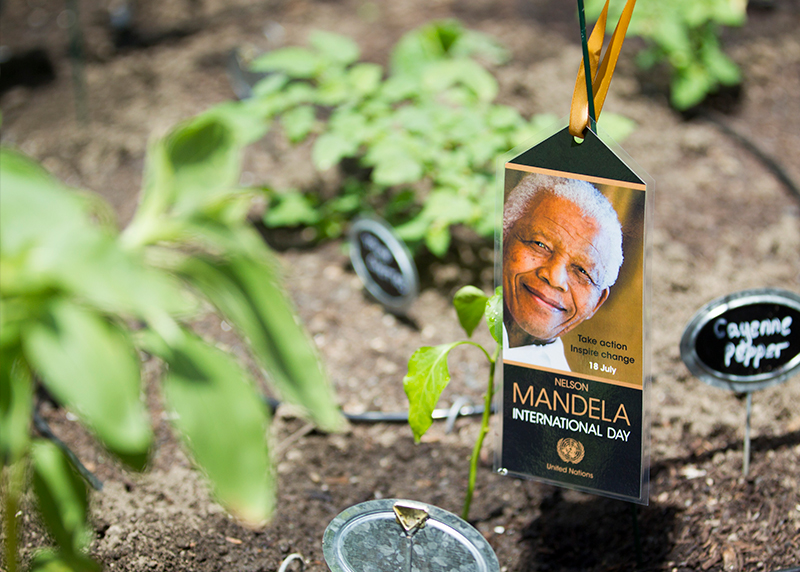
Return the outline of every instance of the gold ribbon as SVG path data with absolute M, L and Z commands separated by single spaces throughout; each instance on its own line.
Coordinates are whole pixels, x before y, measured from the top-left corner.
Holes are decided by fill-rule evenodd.
M 596 121 L 601 112 L 634 8 L 636 0 L 628 0 L 611 38 L 610 43 L 598 68 L 605 32 L 609 0 L 606 0 L 604 7 L 587 43 L 588 47 L 592 90 Z M 577 78 L 570 111 L 569 132 L 576 137 L 583 138 L 583 133 L 589 125 L 589 107 L 584 64 L 582 59 Z

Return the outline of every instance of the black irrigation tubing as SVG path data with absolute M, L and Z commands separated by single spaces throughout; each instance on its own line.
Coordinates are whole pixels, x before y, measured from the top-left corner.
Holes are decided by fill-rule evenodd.
M 34 425 L 42 437 L 49 440 L 67 455 L 79 473 L 96 490 L 100 492 L 103 488 L 103 483 L 82 463 L 71 449 L 52 432 L 49 425 L 39 412 L 38 406 L 34 409 L 33 416 Z M 449 432 L 456 418 L 461 417 L 483 415 L 484 405 L 472 405 L 466 399 L 462 398 L 456 400 L 451 408 L 443 409 L 435 409 L 431 415 L 434 420 L 447 420 Z M 393 412 L 368 411 L 360 414 L 352 414 L 344 413 L 345 418 L 352 422 L 357 423 L 399 422 L 404 423 L 408 421 L 408 411 Z M 278 400 L 264 396 L 264 401 L 274 412 L 280 404 Z M 497 410 L 492 406 L 492 413 Z
M 72 451 L 66 444 L 53 434 L 46 420 L 39 414 L 38 407 L 34 409 L 33 416 L 34 424 L 38 432 L 45 438 L 49 440 L 66 454 L 81 476 L 88 481 L 95 490 L 100 491 L 103 489 L 103 483 L 90 471 L 86 468 Z
M 714 125 L 725 134 L 733 139 L 762 163 L 789 191 L 800 202 L 800 188 L 791 178 L 784 168 L 773 158 L 752 141 L 725 123 L 717 113 L 707 112 L 700 112 L 700 116 Z M 796 568 L 786 572 L 800 572 L 800 568 Z
M 484 409 L 484 405 L 473 405 L 463 399 L 457 399 L 450 408 L 445 408 L 435 409 L 432 413 L 433 420 L 443 420 L 454 421 L 456 417 L 478 416 L 483 414 Z M 369 411 L 357 414 L 342 412 L 346 419 L 352 422 L 373 423 L 381 422 L 394 423 L 404 423 L 408 421 L 409 415 L 408 411 L 385 412 L 377 411 Z M 274 412 L 282 402 L 273 398 L 265 397 L 265 401 Z M 492 414 L 496 412 L 496 407 L 492 406 L 491 410 Z

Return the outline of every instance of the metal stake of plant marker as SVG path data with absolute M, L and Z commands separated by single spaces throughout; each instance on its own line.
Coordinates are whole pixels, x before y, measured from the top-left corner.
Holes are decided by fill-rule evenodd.
M 751 439 L 750 435 L 751 427 L 752 401 L 752 392 L 746 392 L 746 414 L 745 433 L 743 449 L 744 462 L 743 463 L 743 474 L 746 478 L 749 474 Z

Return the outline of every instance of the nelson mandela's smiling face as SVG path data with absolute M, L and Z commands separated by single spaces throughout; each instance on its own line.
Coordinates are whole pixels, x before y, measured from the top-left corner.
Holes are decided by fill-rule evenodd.
M 523 214 L 508 231 L 503 244 L 503 291 L 505 306 L 516 324 L 535 341 L 548 343 L 568 332 L 595 313 L 608 297 L 609 289 L 601 286 L 603 256 L 599 249 L 601 229 L 596 220 L 585 216 L 572 201 L 544 191 L 531 200 Z

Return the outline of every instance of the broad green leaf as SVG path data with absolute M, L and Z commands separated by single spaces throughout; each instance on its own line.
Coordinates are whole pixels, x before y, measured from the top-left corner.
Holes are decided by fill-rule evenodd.
M 0 242 L 0 254 L 4 257 L 18 256 L 48 240 L 51 236 L 68 235 L 86 224 L 82 202 L 75 194 L 70 192 L 37 163 L 18 152 L 3 146 L 0 150 Z M 8 277 L 1 276 L 4 293 L 8 293 Z
M 463 287 L 456 292 L 453 302 L 460 324 L 470 338 L 482 318 L 483 318 L 488 298 L 480 289 L 474 286 L 469 285 Z
M 321 215 L 319 210 L 315 208 L 310 199 L 300 192 L 294 191 L 277 195 L 265 213 L 263 220 L 267 227 L 272 228 L 278 227 L 311 226 L 318 223 L 321 219 Z
M 255 142 L 262 138 L 267 131 L 269 125 L 265 117 L 259 117 L 259 113 L 263 108 L 256 99 L 249 99 L 241 101 L 228 101 L 215 106 L 203 114 L 204 116 L 218 118 L 226 124 L 231 129 L 233 137 L 242 145 L 247 145 Z
M 464 34 L 464 29 L 456 19 L 436 21 L 411 31 L 404 35 L 395 46 L 391 55 L 391 68 L 393 74 L 416 75 L 429 64 L 446 58 L 450 50 Z
M 318 30 L 311 33 L 309 39 L 309 43 L 324 57 L 330 61 L 343 65 L 348 65 L 357 61 L 360 56 L 360 50 L 357 44 L 351 39 L 342 35 Z
M 305 79 L 314 77 L 323 66 L 323 61 L 321 56 L 307 49 L 298 47 L 288 47 L 272 51 L 260 56 L 254 60 L 251 69 L 255 72 L 282 72 L 291 77 Z
M 439 93 L 457 85 L 462 85 L 470 89 L 475 95 L 479 101 L 487 102 L 491 101 L 496 97 L 498 90 L 497 82 L 491 74 L 477 62 L 467 59 L 447 60 L 430 64 L 424 71 L 423 80 L 425 87 L 433 93 Z
M 471 220 L 475 214 L 476 206 L 470 199 L 451 189 L 444 188 L 433 191 L 426 200 L 422 215 L 432 220 L 436 219 L 450 224 L 465 223 Z
M 397 154 L 390 158 L 385 158 L 377 162 L 372 173 L 372 180 L 377 184 L 383 186 L 390 186 L 414 183 L 418 181 L 422 178 L 424 170 L 421 162 L 416 159 L 411 155 L 400 150 Z
M 270 516 L 274 507 L 275 484 L 266 443 L 268 413 L 264 402 L 255 390 L 252 382 L 248 375 L 230 356 L 188 333 L 180 344 L 159 356 L 167 361 L 169 368 L 163 382 L 165 400 L 173 414 L 173 422 L 196 462 L 208 477 L 220 502 L 236 516 L 251 525 L 261 524 Z
M 418 442 L 432 424 L 432 414 L 440 397 L 450 380 L 450 375 L 447 360 L 448 355 L 451 350 L 459 345 L 471 343 L 462 341 L 431 347 L 422 347 L 413 354 L 408 363 L 408 372 L 403 381 L 405 392 L 409 400 L 409 424 L 413 432 L 415 440 Z
M 428 228 L 425 234 L 425 244 L 430 251 L 435 255 L 440 258 L 444 256 L 449 248 L 451 239 L 449 224 L 439 221 L 434 221 Z
M 494 294 L 487 302 L 485 308 L 485 316 L 491 335 L 497 344 L 502 344 L 503 310 L 502 286 L 498 286 Z
M 186 260 L 179 270 L 191 284 L 201 291 L 239 331 L 243 338 L 247 339 L 254 354 L 283 398 L 305 409 L 320 428 L 326 430 L 340 430 L 344 422 L 314 346 L 294 313 L 290 302 L 277 282 L 277 268 L 267 260 L 255 260 L 232 255 L 226 262 L 196 257 Z
M 238 182 L 240 170 L 242 143 L 238 141 L 231 127 L 220 117 L 209 115 L 199 117 L 189 121 L 175 129 L 165 138 L 163 148 L 172 171 L 175 196 L 174 209 L 176 213 L 190 212 L 200 207 L 211 195 L 235 187 Z
M 17 462 L 22 458 L 29 444 L 29 437 L 31 413 L 33 408 L 33 385 L 31 377 L 26 365 L 14 347 L 2 347 L 0 351 L 0 457 L 4 464 Z
M 284 113 L 281 117 L 281 121 L 287 136 L 291 142 L 295 143 L 305 139 L 314 127 L 316 121 L 315 110 L 312 106 L 302 105 Z
M 68 557 L 78 554 L 87 547 L 90 540 L 90 531 L 87 521 L 88 498 L 86 484 L 74 468 L 64 453 L 55 445 L 49 441 L 37 440 L 32 447 L 33 488 L 37 498 L 38 507 L 47 528 L 61 551 Z
M 487 117 L 487 121 L 490 126 L 497 129 L 506 129 L 520 126 L 524 121 L 522 117 L 516 109 L 512 107 L 503 105 L 494 105 L 489 110 Z
M 344 158 L 354 155 L 358 149 L 358 145 L 353 140 L 338 133 L 332 132 L 327 132 L 319 136 L 314 145 L 312 152 L 312 159 L 315 166 L 318 170 L 323 171 L 327 170 L 336 165 Z
M 148 415 L 140 396 L 140 375 L 139 362 L 132 345 L 122 329 L 108 322 L 97 314 L 63 299 L 56 299 L 51 303 L 45 316 L 31 324 L 23 340 L 25 357 L 39 374 L 48 390 L 61 402 L 76 413 L 109 449 L 132 467 L 139 469 L 144 467 L 152 438 Z
M 266 97 L 280 92 L 287 84 L 290 80 L 287 75 L 280 73 L 271 73 L 256 83 L 252 89 L 253 97 L 257 99 Z
M 455 57 L 472 57 L 476 56 L 487 61 L 492 64 L 497 65 L 505 63 L 510 59 L 510 51 L 492 37 L 486 34 L 472 30 L 464 30 L 462 34 L 457 37 L 449 52 Z
M 379 64 L 366 63 L 362 63 L 352 67 L 349 72 L 348 79 L 351 86 L 356 95 L 363 97 L 371 94 L 377 90 L 380 85 L 383 74 L 383 69 Z

